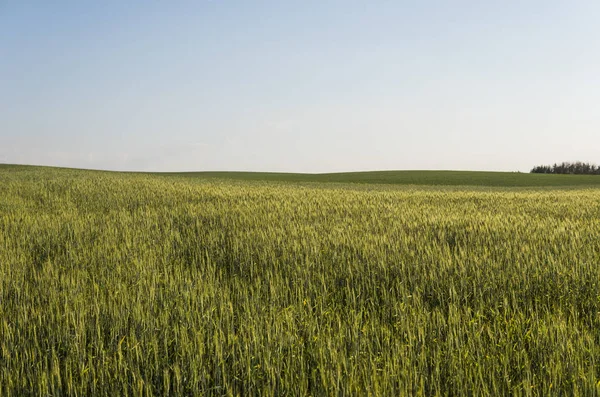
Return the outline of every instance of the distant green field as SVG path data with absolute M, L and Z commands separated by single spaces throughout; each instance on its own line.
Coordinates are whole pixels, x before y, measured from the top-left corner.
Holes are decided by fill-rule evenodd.
M 600 187 L 600 176 L 592 175 L 562 175 L 536 174 L 512 172 L 453 171 L 377 171 L 309 174 L 305 173 L 242 172 L 234 172 L 221 171 L 217 172 L 140 173 L 133 173 L 127 172 L 127 174 L 146 174 L 171 177 L 175 176 L 180 177 L 199 179 L 219 179 L 249 181 L 267 181 L 313 183 L 351 183 L 397 185 L 469 186 L 510 187 Z M 32 166 L 12 165 L 0 164 L 0 169 L 19 171 L 31 170 Z M 40 170 L 51 170 L 53 167 L 32 167 Z M 103 171 L 72 170 L 76 171 L 99 172 L 107 172 Z
M 557 175 L 508 172 L 449 171 L 371 171 L 369 172 L 335 173 L 315 174 L 283 173 L 243 172 L 217 172 L 169 173 L 164 175 L 176 175 L 197 178 L 215 178 L 239 180 L 297 182 L 315 182 L 326 183 L 330 182 L 343 183 L 417 185 L 458 186 L 526 187 L 542 187 L 547 186 L 551 187 L 572 186 L 600 186 L 600 176 L 588 175 Z

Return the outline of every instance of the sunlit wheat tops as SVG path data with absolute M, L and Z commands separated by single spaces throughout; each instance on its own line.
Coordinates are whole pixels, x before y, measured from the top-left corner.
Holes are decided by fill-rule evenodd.
M 237 181 L 29 168 L 0 169 L 0 396 L 43 395 L 113 396 L 214 395 L 306 396 L 335 395 L 594 395 L 600 391 L 600 189 L 549 190 L 413 187 Z

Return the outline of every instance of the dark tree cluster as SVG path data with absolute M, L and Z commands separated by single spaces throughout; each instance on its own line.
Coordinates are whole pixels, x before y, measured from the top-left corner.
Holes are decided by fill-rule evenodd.
M 595 175 L 600 175 L 600 166 L 591 163 L 577 162 L 564 162 L 559 164 L 535 166 L 531 171 L 531 173 L 556 174 L 572 174 Z

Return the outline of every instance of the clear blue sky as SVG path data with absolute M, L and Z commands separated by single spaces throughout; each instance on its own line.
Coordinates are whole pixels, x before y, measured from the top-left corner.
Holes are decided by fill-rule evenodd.
M 206 0 L 184 1 L 50 1 L 0 0 L 0 162 L 143 171 L 236 170 L 315 172 L 385 169 L 451 169 L 527 171 L 535 164 L 577 160 L 600 162 L 600 1 L 516 1 L 364 1 L 342 0 L 300 1 Z

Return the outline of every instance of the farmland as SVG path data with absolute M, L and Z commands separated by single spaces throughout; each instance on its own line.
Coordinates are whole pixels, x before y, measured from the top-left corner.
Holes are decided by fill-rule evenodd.
M 0 169 L 0 395 L 286 395 L 594 395 L 600 390 L 600 178 L 589 176 L 476 173 L 391 173 L 308 175 L 296 174 L 135 174 L 2 165 Z
M 562 187 L 573 186 L 588 187 L 592 186 L 600 187 L 600 179 L 595 175 L 552 175 L 509 172 L 448 171 L 370 171 L 364 172 L 313 174 L 276 173 L 248 172 L 196 172 L 158 175 L 208 179 L 212 178 L 232 180 L 289 182 L 302 183 L 343 183 L 366 184 L 395 185 L 445 186 L 473 186 L 496 187 Z

